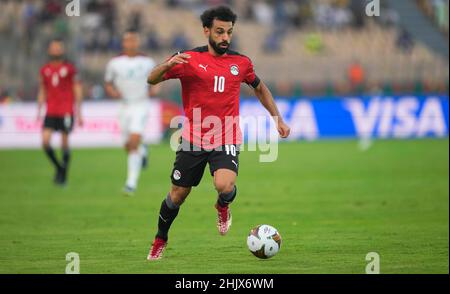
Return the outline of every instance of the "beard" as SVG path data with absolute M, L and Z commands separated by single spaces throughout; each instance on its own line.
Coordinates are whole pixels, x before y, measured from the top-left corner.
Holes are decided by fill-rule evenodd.
M 218 43 L 218 44 L 214 42 L 214 41 L 210 36 L 209 41 L 209 43 L 214 50 L 217 54 L 221 55 L 225 54 L 228 50 L 230 46 L 230 44 L 229 43 L 225 41 L 226 42 Z M 221 47 L 221 45 L 226 45 L 226 47 Z
M 49 59 L 52 61 L 60 61 L 64 59 L 64 56 L 62 55 L 49 55 Z

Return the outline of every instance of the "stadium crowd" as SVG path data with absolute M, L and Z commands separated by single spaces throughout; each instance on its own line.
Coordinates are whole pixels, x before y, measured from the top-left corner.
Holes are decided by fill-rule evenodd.
M 34 99 L 36 88 L 36 78 L 33 74 L 45 59 L 44 49 L 47 41 L 55 36 L 63 37 L 69 44 L 70 57 L 80 66 L 89 98 L 102 99 L 105 95 L 101 85 L 106 60 L 120 51 L 120 37 L 123 30 L 132 28 L 140 32 L 143 39 L 143 51 L 160 61 L 172 52 L 201 45 L 205 42 L 199 32 L 198 15 L 205 7 L 221 4 L 233 5 L 239 16 L 239 29 L 235 35 L 232 45 L 234 49 L 254 56 L 258 70 L 272 86 L 276 95 L 289 96 L 305 95 L 310 96 L 340 95 L 358 93 L 434 92 L 448 92 L 448 63 L 443 65 L 443 59 L 415 41 L 407 30 L 398 26 L 399 17 L 395 11 L 382 4 L 380 18 L 369 18 L 364 14 L 367 1 L 355 0 L 258 0 L 254 1 L 220 0 L 130 0 L 126 1 L 110 0 L 82 0 L 82 15 L 78 18 L 70 18 L 65 15 L 64 1 L 54 0 L 2 0 L 0 4 L 0 37 L 7 45 L 1 46 L 0 71 L 2 96 L 28 100 Z M 419 6 L 448 32 L 448 0 L 418 0 Z M 163 94 L 177 100 L 179 89 L 163 88 Z M 292 54 L 297 56 L 294 62 L 289 59 Z M 373 56 L 383 56 L 381 61 Z M 447 14 L 442 12 L 447 6 Z

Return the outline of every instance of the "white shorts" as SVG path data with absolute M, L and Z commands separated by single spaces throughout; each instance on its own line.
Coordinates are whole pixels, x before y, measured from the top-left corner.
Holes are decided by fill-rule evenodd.
M 138 134 L 144 136 L 145 131 L 148 119 L 148 110 L 149 104 L 140 104 L 138 105 L 123 105 L 120 110 L 119 117 L 121 131 L 122 137 L 123 142 L 127 142 L 131 134 Z

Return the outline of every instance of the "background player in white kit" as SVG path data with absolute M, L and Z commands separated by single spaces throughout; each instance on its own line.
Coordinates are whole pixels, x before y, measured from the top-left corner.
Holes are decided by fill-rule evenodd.
M 126 151 L 128 152 L 128 174 L 126 183 L 123 191 L 125 195 L 130 196 L 134 195 L 139 177 L 141 169 L 147 165 L 147 146 L 143 143 L 144 137 L 144 133 L 148 118 L 148 107 L 149 109 L 148 97 L 157 94 L 157 88 L 153 87 L 150 90 L 147 83 L 147 77 L 156 64 L 151 58 L 144 56 L 140 53 L 140 39 L 138 33 L 134 31 L 127 31 L 123 36 L 122 42 L 123 50 L 122 54 L 112 59 L 107 65 L 105 77 L 105 88 L 108 95 L 113 98 L 122 99 L 122 104 L 120 112 L 120 124 Z

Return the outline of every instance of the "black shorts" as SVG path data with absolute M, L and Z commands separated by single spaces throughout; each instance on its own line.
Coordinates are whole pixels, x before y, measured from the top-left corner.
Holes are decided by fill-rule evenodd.
M 73 127 L 74 120 L 73 116 L 69 115 L 68 115 L 64 117 L 46 116 L 44 122 L 44 128 L 51 129 L 55 131 L 60 131 L 65 133 L 69 133 L 72 131 Z
M 176 158 L 171 176 L 172 183 L 177 186 L 184 187 L 193 187 L 198 186 L 202 178 L 207 164 L 209 165 L 211 176 L 213 176 L 215 171 L 221 169 L 225 169 L 233 171 L 238 175 L 239 157 L 239 146 L 235 145 L 227 145 L 219 147 L 213 150 L 204 150 L 196 147 L 198 149 L 191 149 L 195 147 L 184 141 L 180 145 L 176 154 Z M 184 148 L 187 144 L 191 145 L 188 148 Z

